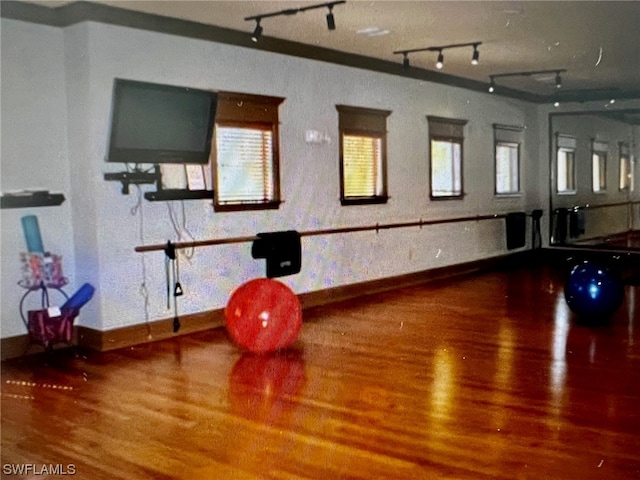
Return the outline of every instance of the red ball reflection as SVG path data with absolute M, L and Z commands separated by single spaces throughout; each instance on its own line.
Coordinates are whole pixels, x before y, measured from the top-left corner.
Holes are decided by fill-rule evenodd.
M 298 298 L 292 290 L 282 283 L 272 279 L 261 278 L 248 281 L 236 289 L 232 294 L 225 309 L 226 328 L 233 341 L 243 348 L 255 353 L 265 353 L 285 348 L 291 345 L 296 339 L 302 326 L 302 309 Z
M 245 418 L 267 424 L 283 421 L 295 411 L 295 398 L 300 395 L 306 383 L 306 375 L 304 361 L 300 352 L 292 350 L 287 350 L 282 352 L 263 355 L 255 355 L 247 352 L 237 361 L 232 370 L 229 380 L 229 399 L 232 412 Z

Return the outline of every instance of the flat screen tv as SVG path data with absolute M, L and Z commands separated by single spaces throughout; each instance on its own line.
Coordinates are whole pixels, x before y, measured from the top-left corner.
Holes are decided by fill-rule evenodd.
M 116 79 L 114 83 L 111 127 L 109 151 L 106 161 L 113 162 L 159 164 L 163 163 L 204 164 L 208 163 L 211 146 L 212 130 L 215 118 L 217 94 L 209 91 L 128 80 Z

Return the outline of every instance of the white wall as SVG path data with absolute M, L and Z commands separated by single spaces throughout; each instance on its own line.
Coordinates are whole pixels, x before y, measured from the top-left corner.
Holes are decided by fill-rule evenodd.
M 71 176 L 67 143 L 67 117 L 64 60 L 64 33 L 61 29 L 14 21 L 3 21 L 1 27 L 1 80 L 2 84 L 1 109 L 1 167 L 0 190 L 4 192 L 34 188 L 66 193 L 67 200 L 60 206 L 50 207 L 0 210 L 1 234 L 1 291 L 0 312 L 2 337 L 20 335 L 26 331 L 20 319 L 19 302 L 25 290 L 16 284 L 21 276 L 20 252 L 27 250 L 20 219 L 26 215 L 37 215 L 45 250 L 63 256 L 64 272 L 70 282 L 68 290 L 73 292 L 82 279 L 77 277 L 75 269 L 74 239 L 71 215 L 73 200 L 69 195 Z M 27 309 L 39 307 L 39 296 L 33 293 L 26 302 Z M 63 298 L 52 294 L 51 302 L 61 302 Z
M 74 252 L 65 256 L 66 265 L 75 270 L 74 283 L 90 282 L 97 287 L 96 298 L 83 311 L 79 322 L 101 331 L 173 316 L 166 307 L 163 253 L 135 254 L 135 245 L 159 244 L 178 239 L 167 214 L 170 207 L 179 215 L 184 207 L 187 228 L 195 239 L 218 238 L 285 229 L 304 230 L 498 213 L 543 208 L 547 205 L 545 151 L 539 147 L 547 126 L 539 126 L 539 108 L 515 100 L 373 72 L 231 46 L 95 23 L 83 23 L 61 30 L 2 19 L 3 122 L 2 168 L 10 170 L 43 169 L 42 153 L 52 149 L 43 142 L 32 147 L 37 154 L 28 159 L 16 155 L 28 141 L 26 124 L 6 132 L 4 126 L 20 114 L 19 108 L 5 109 L 4 95 L 21 95 L 32 115 L 42 109 L 27 94 L 13 72 L 16 64 L 29 63 L 39 77 L 52 68 L 57 78 L 49 78 L 35 101 L 58 99 L 42 118 L 45 127 L 62 129 L 61 134 L 52 136 L 64 184 L 47 187 L 66 191 L 69 200 L 61 207 L 37 210 L 44 223 L 57 226 L 46 236 L 64 236 L 59 245 Z M 135 187 L 129 197 L 120 194 L 121 184 L 103 181 L 103 173 L 123 170 L 121 165 L 106 164 L 113 78 L 117 77 L 194 87 L 279 96 L 287 98 L 280 108 L 281 132 L 281 190 L 285 203 L 276 211 L 215 213 L 210 201 L 160 202 L 139 201 Z M 390 276 L 505 254 L 504 220 L 491 221 L 304 238 L 302 273 L 281 279 L 299 293 Z M 384 205 L 340 207 L 336 103 L 392 110 L 388 123 L 388 173 L 390 200 Z M 191 258 L 181 258 L 180 271 L 185 294 L 180 301 L 181 314 L 223 307 L 232 289 L 251 278 L 265 275 L 263 262 L 251 259 L 249 243 L 196 249 Z M 427 115 L 467 119 L 464 168 L 465 200 L 429 202 Z M 494 197 L 493 123 L 526 125 L 523 155 L 524 196 L 509 198 Z M 16 234 L 7 241 L 3 228 L 2 336 L 23 333 L 13 306 L 21 291 L 11 283 L 18 266 L 8 273 L 3 264 L 14 262 L 23 242 Z M 327 144 L 306 145 L 303 132 L 310 129 L 327 133 L 333 140 Z M 15 175 L 2 189 L 25 188 L 24 180 Z M 4 55 L 16 44 L 32 46 L 19 55 Z M 3 226 L 6 218 L 24 213 L 2 210 Z M 141 290 L 143 283 L 148 294 L 148 311 Z

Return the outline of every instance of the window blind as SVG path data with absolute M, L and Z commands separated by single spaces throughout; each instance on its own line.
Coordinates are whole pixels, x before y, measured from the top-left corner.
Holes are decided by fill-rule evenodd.
M 461 157 L 462 147 L 460 143 L 447 141 L 431 140 L 431 195 L 434 197 L 441 197 L 458 196 L 462 194 L 462 161 Z
M 218 159 L 218 186 L 217 199 L 220 204 L 267 202 L 274 199 L 273 137 L 271 131 L 267 130 L 218 126 L 216 130 L 216 143 Z
M 349 135 L 344 135 L 343 140 L 344 174 L 344 197 L 370 197 L 382 194 L 381 188 L 382 184 L 380 176 L 382 168 L 382 142 L 380 138 Z
M 620 156 L 629 157 L 630 157 L 630 149 L 629 144 L 622 142 L 619 143 Z
M 594 152 L 605 153 L 605 155 L 608 151 L 608 144 L 606 141 L 602 141 L 594 139 L 592 139 L 592 151 Z
M 619 186 L 620 190 L 629 191 L 633 191 L 634 187 L 634 162 L 631 157 L 631 151 L 628 143 L 620 142 L 619 145 L 619 151 L 620 173 Z
M 279 203 L 279 185 L 278 108 L 283 98 L 227 92 L 219 92 L 216 115 L 215 138 L 215 171 L 216 185 L 214 203 L 215 207 L 252 208 L 271 208 Z
M 432 116 L 427 116 L 429 128 L 429 135 L 432 137 L 448 138 L 452 139 L 461 140 L 464 138 L 464 128 L 468 120 L 464 120 Z
M 464 128 L 467 122 L 466 120 L 448 118 L 433 116 L 427 116 L 430 141 L 430 169 L 431 185 L 430 194 L 432 198 L 463 198 L 463 169 L 462 146 L 464 139 Z
M 557 133 L 556 134 L 556 147 L 561 148 L 575 150 L 577 147 L 577 139 L 574 137 Z
M 340 105 L 336 105 L 339 115 L 339 121 L 341 157 L 341 203 L 359 203 L 382 202 L 387 200 L 386 185 L 386 120 L 391 111 Z
M 497 124 L 493 124 L 495 147 L 496 194 L 515 194 L 520 192 L 520 146 L 523 142 L 524 138 L 524 126 Z
M 494 137 L 496 142 L 505 143 L 515 143 L 519 144 L 523 143 L 524 133 L 524 126 L 509 125 L 497 124 L 493 124 L 494 130 Z

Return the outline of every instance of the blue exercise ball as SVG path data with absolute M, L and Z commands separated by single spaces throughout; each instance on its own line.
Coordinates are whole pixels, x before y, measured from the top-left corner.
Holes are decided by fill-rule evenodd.
M 624 301 L 624 285 L 619 276 L 613 271 L 605 266 L 585 260 L 573 268 L 566 282 L 564 292 L 566 301 L 570 309 L 582 319 L 593 321 L 603 321 L 608 319 L 614 314 Z

